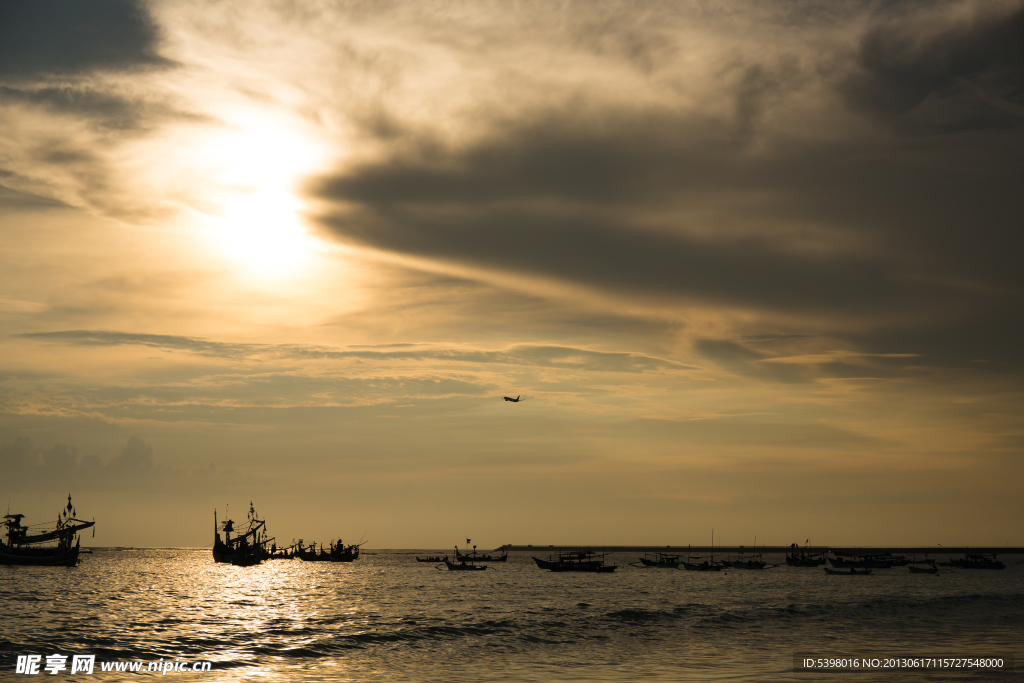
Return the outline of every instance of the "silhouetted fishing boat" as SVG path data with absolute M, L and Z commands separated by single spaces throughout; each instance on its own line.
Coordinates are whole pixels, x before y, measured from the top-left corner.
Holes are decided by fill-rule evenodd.
M 294 543 L 290 546 L 283 548 L 278 548 L 275 543 L 271 545 L 267 559 L 289 559 L 295 559 L 298 548 L 298 544 Z
M 719 571 L 723 569 L 723 565 L 714 561 L 713 549 L 714 547 L 714 535 L 712 529 L 712 541 L 710 559 L 699 563 L 694 563 L 689 560 L 694 559 L 701 559 L 700 556 L 692 559 L 688 547 L 687 557 L 687 561 L 681 563 L 683 568 L 688 571 L 699 571 L 703 572 L 714 571 Z
M 429 556 L 425 558 L 416 557 L 417 562 L 438 564 L 449 561 L 447 555 L 442 556 L 438 555 L 439 556 Z
M 235 566 L 245 567 L 258 565 L 264 560 L 261 548 L 257 545 L 250 545 L 244 542 L 235 546 L 234 551 L 231 556 L 230 563 Z
M 474 544 L 472 554 L 464 554 L 460 552 L 457 546 L 455 546 L 455 560 L 460 561 L 464 560 L 475 562 L 503 562 L 507 561 L 507 551 L 503 549 L 501 556 L 492 556 L 488 554 L 477 554 L 476 547 Z M 471 541 L 467 539 L 467 546 Z
M 273 543 L 274 539 L 266 536 L 266 520 L 259 519 L 251 502 L 247 518 L 247 528 L 233 538 L 231 534 L 236 531 L 233 520 L 227 518 L 218 529 L 216 510 L 215 511 L 215 542 L 213 548 L 213 558 L 216 563 L 229 563 L 239 566 L 252 566 L 260 563 L 270 555 L 266 547 Z M 225 533 L 222 541 L 219 533 L 220 529 Z
M 830 575 L 850 576 L 857 575 L 869 575 L 872 573 L 872 569 L 868 568 L 863 569 L 849 568 L 844 570 L 836 569 L 832 569 L 827 567 L 823 567 L 825 572 Z
M 318 552 L 315 543 L 311 543 L 307 549 L 302 546 L 303 542 L 300 538 L 295 555 L 300 559 L 306 561 L 341 562 L 353 562 L 359 558 L 361 544 L 344 545 L 340 538 L 337 543 L 331 542 L 326 550 L 321 546 Z
M 817 567 L 825 564 L 826 561 L 823 553 L 812 553 L 807 551 L 806 548 L 800 548 L 795 543 L 790 545 L 790 551 L 786 556 L 786 562 L 788 566 L 805 567 Z
M 590 551 L 561 552 L 556 556 L 552 556 L 546 561 L 535 557 L 533 558 L 538 567 L 554 572 L 573 572 L 610 573 L 616 570 L 617 565 L 605 563 L 607 553 L 600 555 Z
M 830 564 L 835 568 L 848 569 L 885 569 L 890 568 L 894 565 L 895 561 L 890 553 L 886 552 L 873 552 L 861 553 L 854 555 L 849 555 L 841 553 L 832 552 L 838 557 L 832 558 L 828 558 Z M 854 557 L 857 559 L 843 559 L 847 557 Z
M 706 560 L 700 563 L 684 562 L 681 563 L 684 569 L 688 571 L 720 571 L 724 566 Z
M 461 558 L 454 562 L 450 561 L 446 559 L 442 561 L 449 571 L 475 571 L 488 569 L 486 565 L 476 565 L 473 559 L 464 555 L 460 556 L 456 545 L 455 550 L 456 556 Z
M 329 551 L 329 560 L 333 562 L 352 562 L 358 559 L 360 555 L 360 548 L 362 544 L 358 544 L 344 545 L 340 538 L 337 543 L 331 543 Z
M 761 554 L 754 553 L 749 556 L 734 560 L 730 559 L 722 562 L 723 566 L 730 568 L 736 569 L 759 570 L 764 569 L 766 565 Z M 744 546 L 740 546 L 740 552 L 742 555 L 745 551 Z M 755 537 L 754 547 L 756 550 L 756 535 Z
M 765 568 L 766 564 L 758 555 L 758 559 L 750 558 L 743 560 L 732 560 L 724 562 L 724 566 L 735 569 L 761 570 Z
M 75 566 L 79 560 L 80 546 L 80 538 L 78 532 L 95 525 L 95 521 L 78 520 L 69 493 L 67 507 L 59 513 L 55 524 L 47 523 L 30 526 L 21 526 L 22 514 L 8 514 L 3 518 L 6 529 L 6 540 L 0 539 L 0 564 L 11 565 L 56 566 Z
M 679 568 L 682 558 L 678 555 L 672 555 L 658 552 L 653 554 L 646 552 L 644 557 L 638 559 L 642 566 L 647 567 L 651 567 L 675 569 Z
M 965 558 L 953 559 L 949 561 L 951 566 L 963 569 L 1005 569 L 1006 565 L 997 559 L 997 553 L 989 553 L 987 554 L 965 554 Z
M 303 544 L 303 539 L 300 539 L 295 554 L 297 558 L 304 561 L 326 561 L 327 558 L 321 544 L 320 552 L 317 551 L 315 542 L 310 544 L 307 549 Z
M 476 565 L 470 562 L 464 560 L 459 562 L 453 562 L 446 560 L 442 563 L 446 566 L 448 570 L 452 571 L 461 570 L 483 570 L 487 569 L 487 565 Z

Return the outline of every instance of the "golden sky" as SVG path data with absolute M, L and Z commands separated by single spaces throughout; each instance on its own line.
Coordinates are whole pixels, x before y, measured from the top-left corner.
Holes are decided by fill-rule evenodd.
M 243 517 L 250 499 L 280 540 L 366 537 L 372 547 L 446 547 L 469 536 L 479 543 L 679 544 L 732 543 L 1024 544 L 1024 388 L 1021 362 L 1024 279 L 1020 192 L 1024 182 L 1024 2 L 1009 2 L 235 2 L 39 0 L 0 8 L 0 472 L 0 492 L 30 523 L 48 520 L 70 490 L 81 517 L 97 517 L 97 545 L 204 545 L 211 542 L 213 508 Z

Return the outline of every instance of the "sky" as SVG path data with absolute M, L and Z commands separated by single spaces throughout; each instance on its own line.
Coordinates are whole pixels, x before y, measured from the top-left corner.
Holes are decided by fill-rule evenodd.
M 0 4 L 0 495 L 30 523 L 49 521 L 71 493 L 79 517 L 98 520 L 93 546 L 212 545 L 213 513 L 243 520 L 251 501 L 278 540 L 361 540 L 376 548 L 445 548 L 470 538 L 477 544 L 709 544 L 754 544 L 1024 545 L 1024 284 L 1021 189 L 1024 185 L 1024 1 L 350 2 L 42 0 Z

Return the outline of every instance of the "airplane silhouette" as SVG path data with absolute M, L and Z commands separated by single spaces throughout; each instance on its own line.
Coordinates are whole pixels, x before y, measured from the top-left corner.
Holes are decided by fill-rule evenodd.
M 520 400 L 520 395 L 515 398 L 511 398 L 507 396 L 506 396 L 502 398 L 506 401 L 511 402 L 519 402 Z

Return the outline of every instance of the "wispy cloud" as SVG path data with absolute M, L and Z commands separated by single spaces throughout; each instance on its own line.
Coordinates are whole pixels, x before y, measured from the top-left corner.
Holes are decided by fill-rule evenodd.
M 675 361 L 627 352 L 604 352 L 564 346 L 519 344 L 503 350 L 478 350 L 462 348 L 428 348 L 423 344 L 390 344 L 378 346 L 375 350 L 360 348 L 345 350 L 314 346 L 283 344 L 244 344 L 212 341 L 180 336 L 124 333 L 112 331 L 66 330 L 62 331 L 21 333 L 18 337 L 85 346 L 109 346 L 134 345 L 190 352 L 199 355 L 230 359 L 256 359 L 261 358 L 327 360 L 357 359 L 378 360 L 425 360 L 488 364 L 530 365 L 616 372 L 640 372 L 660 370 L 694 368 Z

